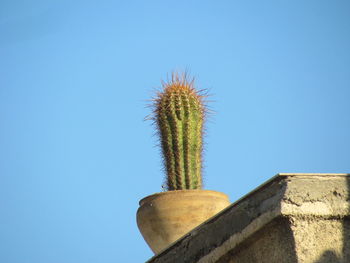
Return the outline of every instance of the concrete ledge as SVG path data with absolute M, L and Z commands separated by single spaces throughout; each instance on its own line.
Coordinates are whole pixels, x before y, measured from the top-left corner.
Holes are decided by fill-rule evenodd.
M 238 262 L 242 263 L 261 262 L 304 262 L 308 263 L 343 262 L 350 262 L 350 228 L 349 195 L 350 179 L 349 174 L 279 174 L 274 177 L 189 233 L 159 254 L 150 259 L 148 263 L 193 262 L 207 263 L 212 262 Z

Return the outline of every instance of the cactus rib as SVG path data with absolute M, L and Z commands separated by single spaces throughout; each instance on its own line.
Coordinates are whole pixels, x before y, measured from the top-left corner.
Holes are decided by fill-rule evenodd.
M 205 108 L 203 101 L 203 97 L 195 90 L 193 82 L 187 80 L 186 74 L 180 75 L 175 73 L 169 82 L 163 84 L 163 91 L 158 93 L 154 106 L 154 117 L 159 133 L 165 168 L 167 174 L 167 178 L 166 182 L 168 190 L 199 189 L 202 187 L 202 179 L 201 175 L 202 165 L 203 127 Z

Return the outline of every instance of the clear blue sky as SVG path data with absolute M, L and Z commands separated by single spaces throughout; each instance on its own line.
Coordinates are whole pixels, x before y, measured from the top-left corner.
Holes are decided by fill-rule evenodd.
M 233 202 L 279 172 L 328 172 L 341 173 L 350 171 L 350 106 L 350 1 L 301 0 L 295 1 L 119 1 L 27 1 L 1 0 L 0 6 L 0 263 L 91 263 L 144 262 L 153 255 L 138 232 L 135 219 L 139 199 L 160 190 L 163 179 L 161 160 L 151 124 L 142 119 L 151 112 L 145 106 L 155 90 L 172 70 L 189 70 L 196 79 L 198 88 L 208 88 L 214 102 L 209 105 L 217 113 L 211 116 L 207 125 L 204 180 L 205 188 L 226 192 Z

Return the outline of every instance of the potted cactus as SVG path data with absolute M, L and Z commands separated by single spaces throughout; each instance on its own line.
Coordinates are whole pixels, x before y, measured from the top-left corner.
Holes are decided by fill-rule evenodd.
M 154 100 L 152 118 L 156 125 L 163 156 L 164 167 L 166 172 L 165 183 L 167 191 L 151 195 L 140 200 L 140 206 L 137 212 L 137 223 L 142 235 L 154 253 L 158 253 L 191 230 L 229 205 L 229 200 L 227 195 L 216 191 L 202 190 L 202 162 L 203 140 L 203 126 L 207 110 L 204 98 L 195 88 L 193 80 L 189 81 L 185 73 L 181 75 L 174 73 L 170 81 L 163 83 L 163 88 Z

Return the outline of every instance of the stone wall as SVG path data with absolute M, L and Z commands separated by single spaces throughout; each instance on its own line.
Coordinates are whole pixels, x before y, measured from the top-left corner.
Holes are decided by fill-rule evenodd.
M 183 237 L 159 254 L 150 259 L 149 263 L 191 262 L 206 263 L 223 263 L 229 262 L 250 263 L 254 262 L 265 263 L 281 262 L 292 263 L 298 262 L 309 263 L 331 263 L 350 262 L 350 218 L 349 197 L 350 179 L 349 174 L 279 174 L 271 179 Z

